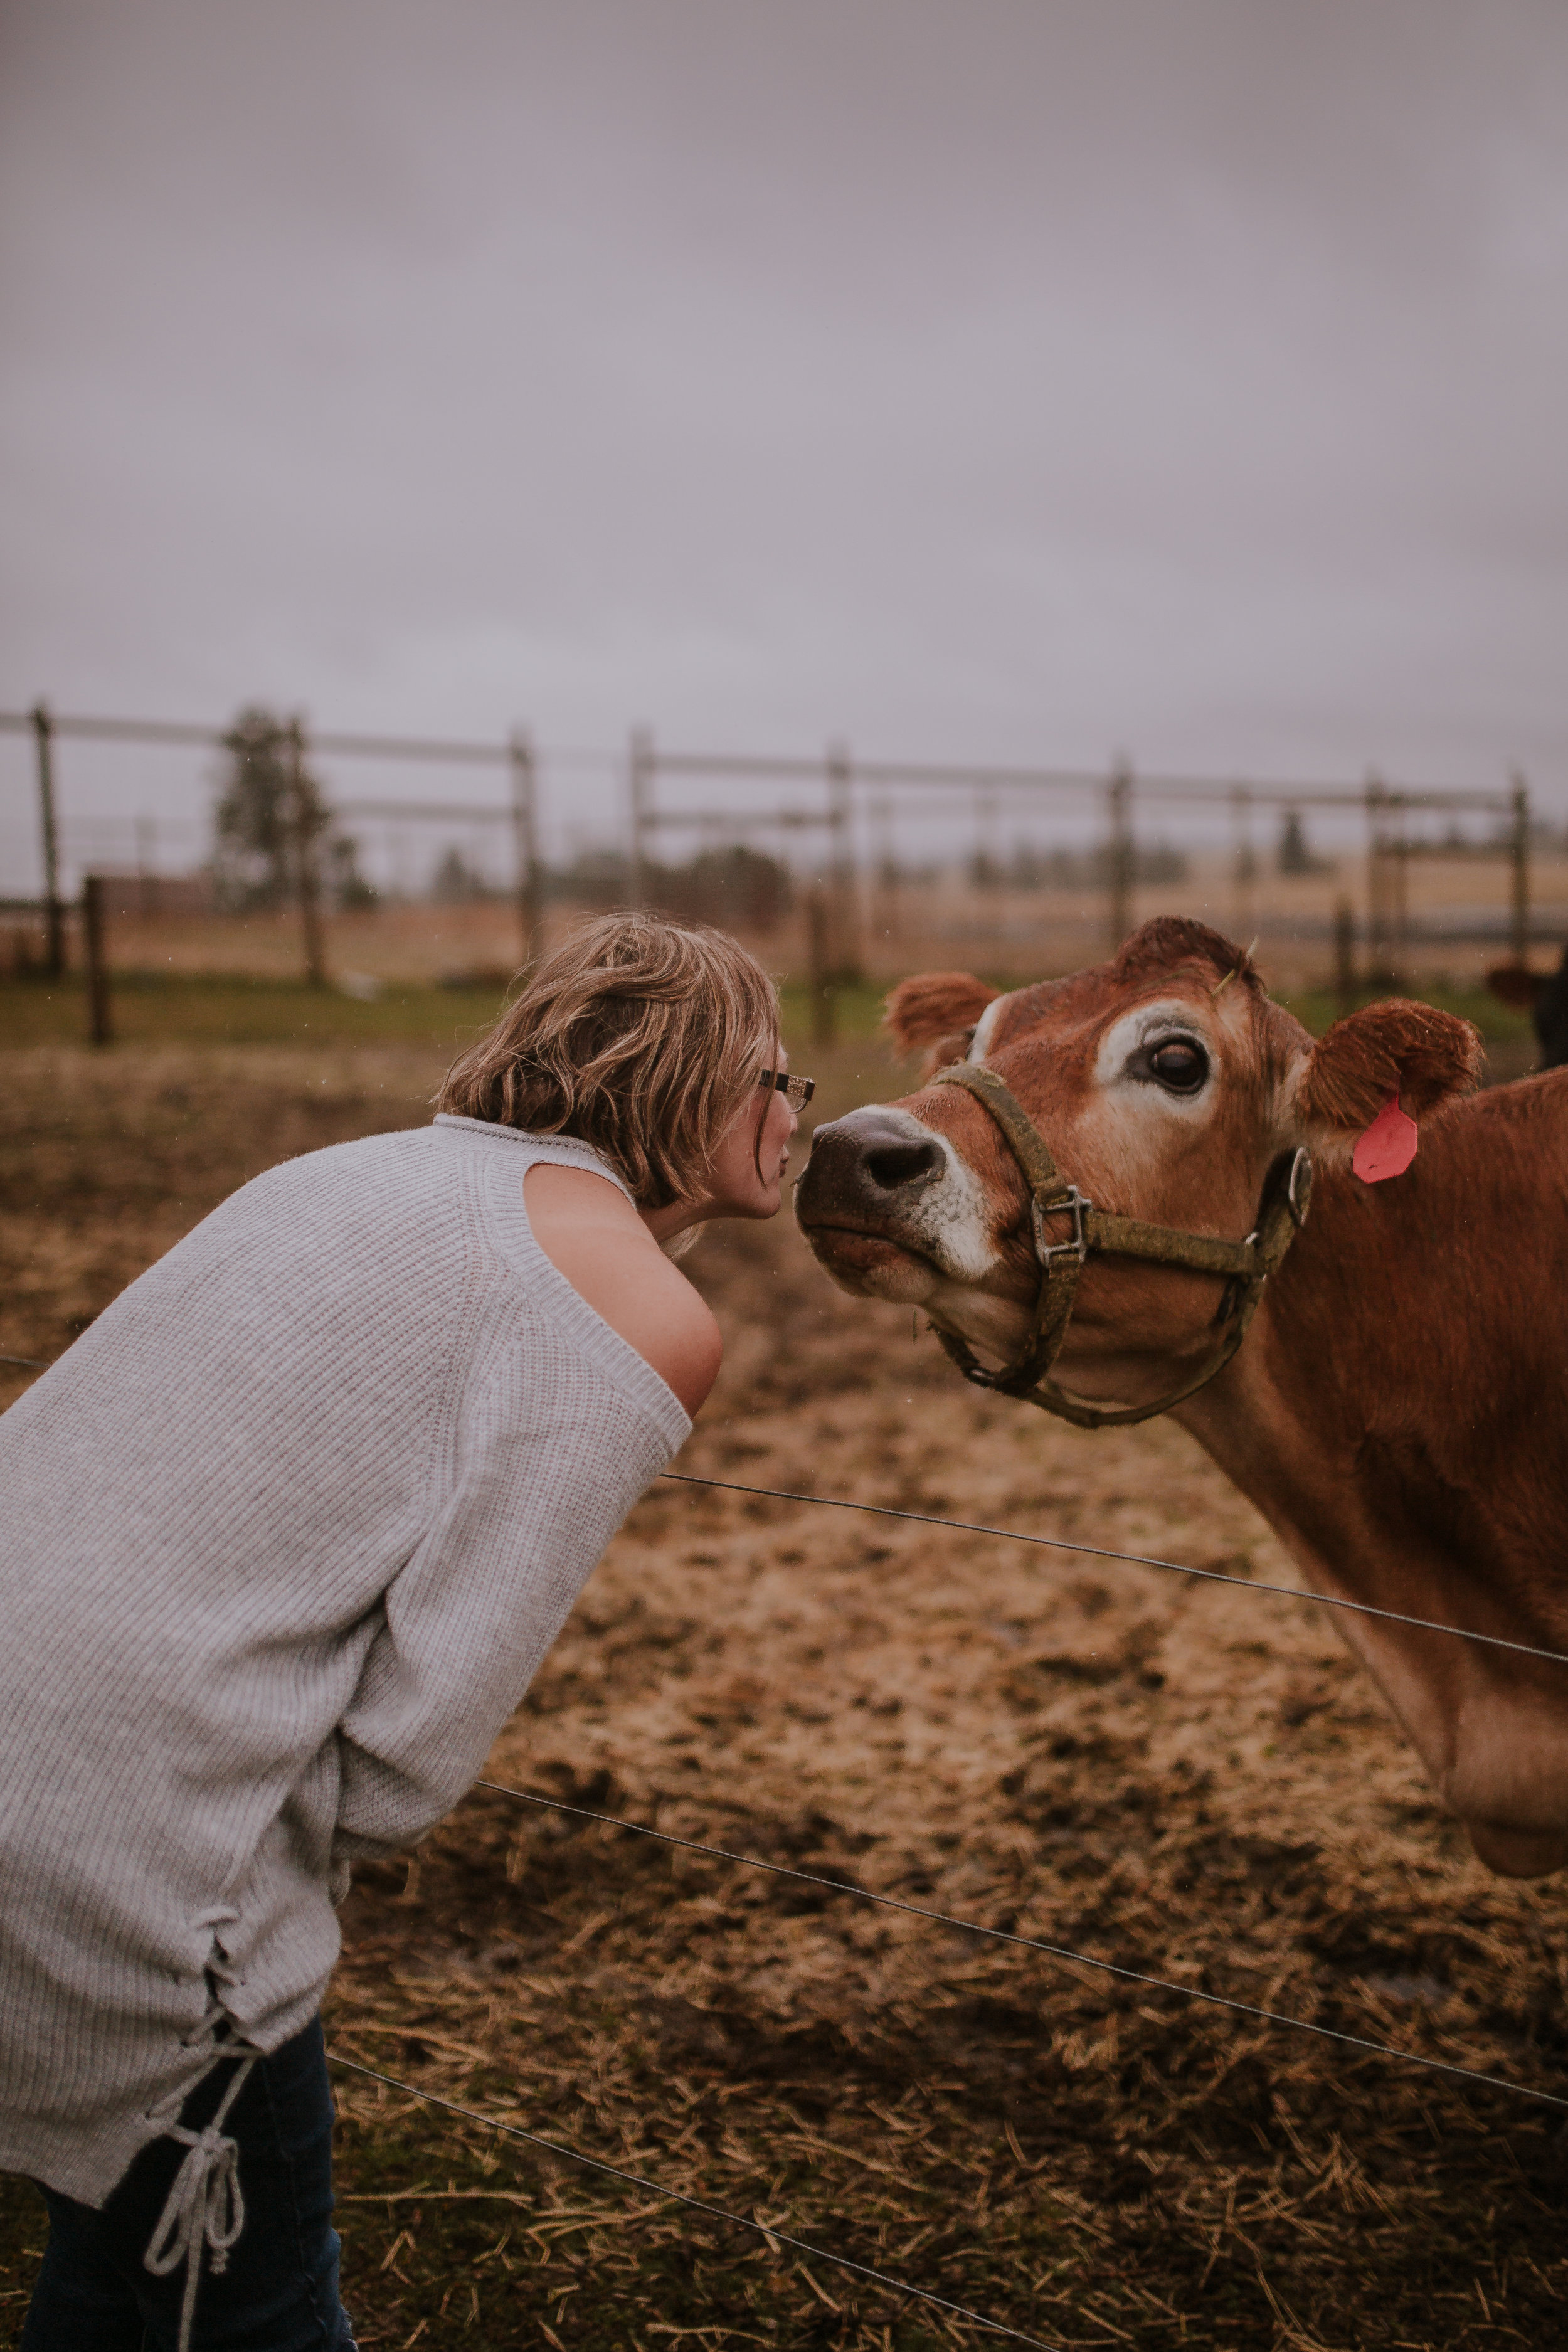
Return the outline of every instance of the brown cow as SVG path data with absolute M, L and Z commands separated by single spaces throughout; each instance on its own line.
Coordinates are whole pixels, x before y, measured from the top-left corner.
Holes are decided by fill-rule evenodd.
M 1502 1002 L 1530 1011 L 1540 1050 L 1539 1068 L 1551 1068 L 1568 1065 L 1568 950 L 1566 946 L 1556 972 L 1545 975 L 1517 962 L 1490 970 L 1487 975 L 1489 987 Z
M 1260 1509 L 1290 1549 L 1309 1588 L 1553 1651 L 1568 1653 L 1568 1070 L 1474 1095 L 1480 1046 L 1468 1024 L 1415 1003 L 1384 1001 L 1338 1022 L 1319 1043 L 1266 993 L 1246 955 L 1203 925 L 1167 919 L 1144 926 L 1110 963 L 1002 996 L 964 974 L 908 980 L 889 1001 L 889 1028 L 902 1048 L 933 1047 L 931 1067 L 963 1058 L 999 1076 L 1045 1138 L 1063 1175 L 1100 1207 L 1192 1234 L 1242 1240 L 1297 1146 L 1310 1150 L 1317 1181 L 1306 1225 L 1268 1282 L 1240 1351 L 1173 1413 Z M 1020 1348 L 1040 1285 L 1023 1174 L 988 1111 L 959 1086 L 926 1086 L 891 1106 L 869 1106 L 817 1129 L 796 1213 L 819 1262 L 848 1290 L 925 1307 L 935 1325 L 994 1363 Z M 1568 1666 L 1336 1612 L 1486 1865 L 1514 1875 L 1538 1875 L 1568 1863 Z M 1079 1397 L 1142 1404 L 1181 1388 L 1215 1354 L 1220 1278 L 1107 1255 L 1086 1261 L 1055 1375 Z M 1419 1151 L 1405 1173 L 1368 1184 L 1351 1171 L 1352 1147 L 1394 1094 L 1419 1124 Z

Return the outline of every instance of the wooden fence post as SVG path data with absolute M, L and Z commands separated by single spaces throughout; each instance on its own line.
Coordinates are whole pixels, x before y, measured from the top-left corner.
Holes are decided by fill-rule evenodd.
M 1408 981 L 1410 938 L 1409 884 L 1410 853 L 1405 795 L 1396 793 L 1392 797 L 1396 814 L 1391 873 L 1393 890 L 1393 950 L 1390 975 L 1396 985 L 1405 985 Z
M 891 802 L 880 797 L 870 804 L 869 814 L 872 831 L 872 875 L 873 924 L 884 942 L 893 940 L 902 929 L 900 894 L 900 873 L 897 858 Z
M 852 825 L 850 754 L 846 745 L 829 745 L 826 763 L 836 934 L 831 958 L 835 979 L 843 983 L 859 978 L 862 961 Z
M 1134 861 L 1131 805 L 1132 781 L 1131 767 L 1124 761 L 1116 763 L 1108 782 L 1108 819 L 1107 878 L 1109 896 L 1109 929 L 1110 951 L 1113 955 L 1131 931 Z
M 631 827 L 630 904 L 634 908 L 643 906 L 648 893 L 647 838 L 649 816 L 649 793 L 654 772 L 655 758 L 651 730 L 638 726 L 631 731 L 628 765 L 628 785 Z
M 1381 779 L 1375 773 L 1368 777 L 1365 792 L 1368 829 L 1368 858 L 1367 870 L 1369 981 L 1374 987 L 1386 984 L 1391 963 L 1391 925 L 1390 855 L 1386 816 L 1387 794 Z
M 89 1041 L 95 1046 L 105 1046 L 113 1040 L 106 949 L 104 877 L 88 873 L 82 880 L 82 921 Z
M 1253 838 L 1253 796 L 1249 785 L 1239 783 L 1232 786 L 1231 800 L 1234 856 L 1233 879 L 1235 937 L 1239 943 L 1253 936 L 1258 929 L 1256 918 L 1258 862 Z
M 1336 904 L 1334 921 L 1334 987 L 1339 1011 L 1342 1016 L 1354 1010 L 1357 999 L 1357 986 L 1354 961 L 1354 917 L 1351 901 L 1342 897 Z
M 809 961 L 809 989 L 811 1001 L 813 1045 L 825 1047 L 833 1045 L 836 1034 L 836 1014 L 828 910 L 823 890 L 814 887 L 807 900 Z
M 47 934 L 47 968 L 52 977 L 60 978 L 66 968 L 64 907 L 59 896 L 58 839 L 52 756 L 53 725 L 47 707 L 40 699 L 30 715 L 36 746 L 45 887 Z
M 303 938 L 306 982 L 311 987 L 327 986 L 317 847 L 322 819 L 306 772 L 304 730 L 298 718 L 290 720 L 288 729 L 289 814 L 296 865 L 296 883 Z
M 520 925 L 521 962 L 526 965 L 542 951 L 542 877 L 540 869 L 537 830 L 537 772 L 531 740 L 526 731 L 518 728 L 510 738 L 509 753 L 512 791 L 512 813 L 516 855 L 516 888 Z
M 1529 793 L 1523 775 L 1516 771 L 1512 779 L 1513 822 L 1510 845 L 1511 859 L 1510 929 L 1513 962 L 1521 968 L 1528 964 L 1530 946 L 1530 867 L 1531 842 Z

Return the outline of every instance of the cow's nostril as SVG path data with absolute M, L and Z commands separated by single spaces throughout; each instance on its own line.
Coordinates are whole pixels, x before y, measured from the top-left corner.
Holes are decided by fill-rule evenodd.
M 889 1192 L 927 1182 L 942 1171 L 943 1157 L 941 1146 L 932 1141 L 877 1147 L 866 1154 L 863 1165 L 874 1183 L 882 1191 Z

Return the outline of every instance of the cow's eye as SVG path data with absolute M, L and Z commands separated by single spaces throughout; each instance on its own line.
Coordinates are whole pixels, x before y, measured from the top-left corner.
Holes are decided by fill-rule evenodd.
M 1150 1074 L 1170 1091 L 1182 1094 L 1194 1093 L 1204 1083 L 1209 1074 L 1209 1057 L 1202 1045 L 1189 1037 L 1169 1037 L 1153 1045 L 1147 1052 L 1147 1066 Z

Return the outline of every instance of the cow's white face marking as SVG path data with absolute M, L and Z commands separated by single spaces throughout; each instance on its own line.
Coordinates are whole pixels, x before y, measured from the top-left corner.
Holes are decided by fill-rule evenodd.
M 1189 998 L 1171 996 L 1139 1004 L 1112 1022 L 1099 1041 L 1092 1066 L 1090 1089 L 1064 1149 L 1082 1155 L 1071 1172 L 1094 1198 L 1098 1186 L 1109 1185 L 1127 1198 L 1139 1199 L 1169 1165 L 1172 1148 L 1194 1143 L 1215 1117 L 1220 1106 L 1225 1021 L 1221 1006 L 1201 1011 Z
M 964 1284 L 979 1282 L 995 1263 L 996 1252 L 992 1239 L 984 1193 L 977 1176 L 947 1139 L 904 1110 L 889 1108 L 881 1114 L 915 1143 L 936 1142 L 943 1155 L 944 1170 L 899 1213 L 899 1238 L 929 1258 L 942 1273 Z
M 1101 1094 L 1142 1109 L 1154 1104 L 1188 1125 L 1202 1125 L 1211 1115 L 1215 1102 L 1217 1062 L 1215 1042 L 1189 1000 L 1173 998 L 1137 1007 L 1112 1024 L 1100 1043 L 1094 1067 L 1095 1083 Z

